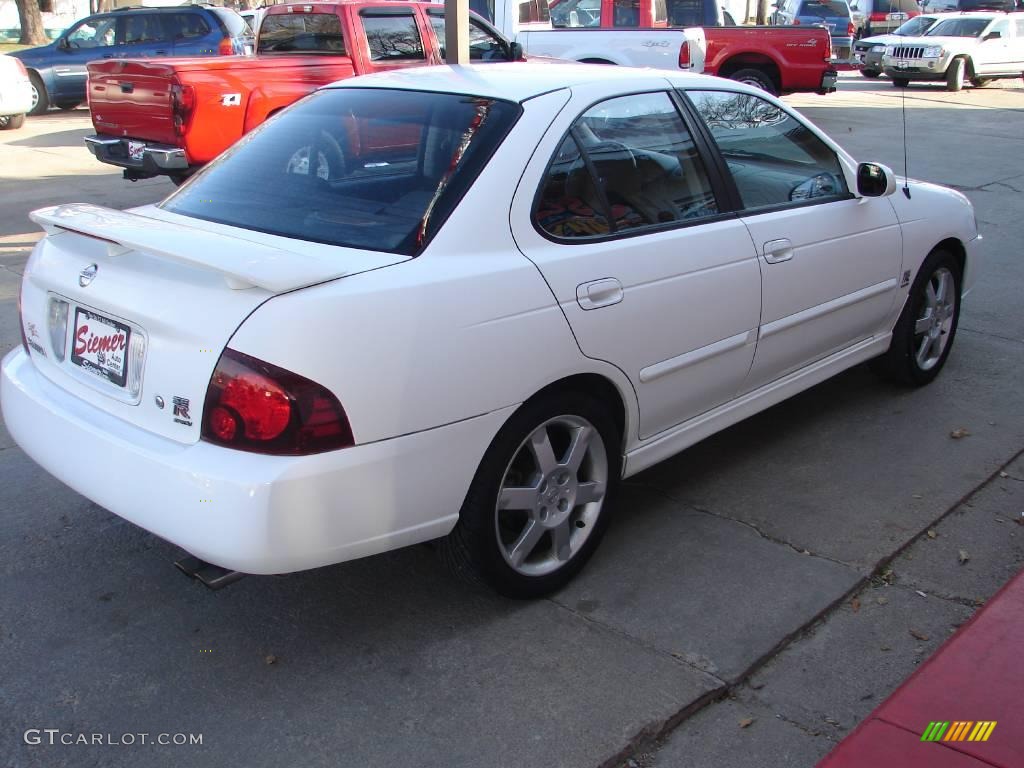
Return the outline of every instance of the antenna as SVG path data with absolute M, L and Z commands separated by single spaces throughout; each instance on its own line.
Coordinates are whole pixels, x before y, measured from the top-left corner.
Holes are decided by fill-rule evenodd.
M 911 198 L 909 183 L 908 160 L 907 131 L 907 126 L 905 105 L 907 88 L 906 85 L 901 89 L 901 102 L 902 116 L 903 138 L 904 162 L 904 184 L 903 193 L 907 199 Z

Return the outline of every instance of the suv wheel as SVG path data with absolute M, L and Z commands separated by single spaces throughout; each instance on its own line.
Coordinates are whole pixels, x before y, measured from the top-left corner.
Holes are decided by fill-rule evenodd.
M 965 78 L 965 60 L 962 58 L 956 58 L 950 64 L 946 76 L 946 87 L 947 91 L 955 92 L 963 89 Z

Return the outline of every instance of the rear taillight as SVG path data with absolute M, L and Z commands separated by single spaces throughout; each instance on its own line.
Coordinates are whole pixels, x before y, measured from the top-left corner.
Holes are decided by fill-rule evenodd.
M 690 68 L 691 64 L 691 60 L 689 46 L 689 42 L 684 40 L 680 48 L 678 59 L 678 66 L 683 69 Z
M 800 19 L 794 18 L 792 22 L 793 25 L 801 25 Z
M 345 411 L 335 396 L 322 386 L 299 375 L 231 349 L 225 349 L 212 376 L 205 401 L 201 434 L 204 440 L 240 450 L 273 455 L 305 455 L 340 449 L 355 444 Z
M 853 36 L 855 33 L 855 27 L 854 25 L 852 22 L 848 23 L 847 32 L 848 35 Z
M 191 85 L 176 84 L 170 86 L 170 94 L 173 126 L 177 136 L 184 136 L 195 105 L 195 91 Z
M 224 37 L 220 42 L 218 48 L 218 54 L 224 56 L 234 55 L 235 51 L 233 42 L 230 37 Z
M 887 21 L 887 14 L 883 12 L 872 12 L 869 17 L 871 21 Z

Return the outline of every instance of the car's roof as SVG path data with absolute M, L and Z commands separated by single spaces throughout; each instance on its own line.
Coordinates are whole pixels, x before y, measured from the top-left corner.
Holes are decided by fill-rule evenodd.
M 637 68 L 590 64 L 565 64 L 554 62 L 509 62 L 471 65 L 406 68 L 339 81 L 328 87 L 372 87 L 456 93 L 521 102 L 552 91 L 599 82 L 614 82 L 621 83 L 670 79 L 677 86 L 684 87 L 688 85 L 721 86 L 724 80 L 714 77 L 647 68 Z M 744 88 L 738 83 L 730 82 L 731 87 Z

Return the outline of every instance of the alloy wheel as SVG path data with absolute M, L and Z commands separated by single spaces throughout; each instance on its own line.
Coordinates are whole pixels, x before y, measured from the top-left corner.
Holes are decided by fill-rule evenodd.
M 918 367 L 923 371 L 931 370 L 941 358 L 949 340 L 955 316 L 956 302 L 954 277 L 948 268 L 940 267 L 931 276 L 926 284 L 921 312 L 914 325 L 914 339 L 915 357 Z
M 535 429 L 520 445 L 503 473 L 495 509 L 495 529 L 501 553 L 507 564 L 520 575 L 541 576 L 557 571 L 575 556 L 595 529 L 607 491 L 609 462 L 601 435 L 591 423 L 580 416 L 563 415 L 549 419 Z

